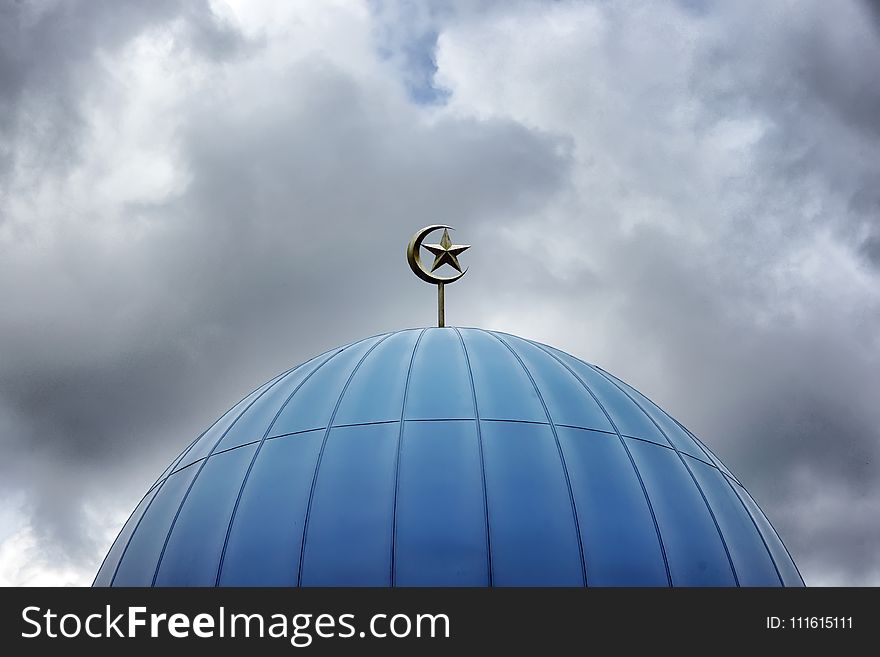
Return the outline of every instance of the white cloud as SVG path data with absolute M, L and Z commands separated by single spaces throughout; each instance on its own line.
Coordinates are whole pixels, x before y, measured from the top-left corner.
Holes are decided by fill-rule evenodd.
M 449 297 L 452 321 L 507 330 L 559 346 L 627 378 L 702 436 L 747 483 L 787 539 L 810 583 L 877 581 L 877 551 L 858 551 L 845 565 L 835 561 L 846 546 L 819 537 L 844 536 L 844 545 L 877 544 L 864 522 L 880 498 L 876 467 L 880 342 L 880 267 L 865 258 L 862 244 L 877 233 L 880 101 L 865 63 L 880 53 L 879 40 L 861 5 L 735 3 L 695 12 L 674 3 L 442 3 L 411 16 L 402 7 L 371 14 L 369 4 L 334 2 L 233 3 L 132 5 L 126 9 L 85 3 L 78 12 L 46 14 L 41 33 L 0 42 L 30 44 L 52 39 L 56 49 L 18 53 L 22 76 L 0 99 L 0 156 L 0 352 L 0 441 L 7 457 L 0 471 L 17 502 L 0 505 L 0 581 L 88 583 L 119 525 L 165 462 L 230 402 L 270 375 L 315 353 L 375 331 L 431 321 L 433 308 L 419 282 L 407 278 L 399 246 L 417 225 L 450 221 L 471 244 L 469 280 Z M 790 503 L 805 471 L 829 497 L 814 500 L 823 520 Z M 446 105 L 413 103 L 413 84 L 447 90 Z M 339 260 L 370 274 L 352 281 Z M 400 53 L 396 49 L 431 48 L 437 32 L 436 52 Z

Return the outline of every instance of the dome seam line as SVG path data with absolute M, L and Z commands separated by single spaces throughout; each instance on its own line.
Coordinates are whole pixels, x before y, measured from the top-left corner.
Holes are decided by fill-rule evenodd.
M 145 507 L 141 515 L 137 520 L 129 538 L 126 541 L 118 560 L 113 568 L 113 573 L 106 586 L 111 587 L 118 571 L 119 566 L 131 540 L 153 501 L 158 493 L 158 489 L 164 484 L 165 479 L 162 480 L 150 488 L 139 501 L 126 521 L 121 528 L 97 572 L 92 584 L 93 588 L 105 564 L 107 564 L 107 559 L 116 543 L 119 539 L 126 526 L 132 519 L 139 505 L 152 493 L 154 494 Z
M 303 523 L 302 539 L 301 543 L 296 586 L 301 588 L 304 569 L 304 561 L 309 523 L 316 485 L 323 456 L 329 436 L 333 428 L 333 422 L 346 392 L 350 384 L 361 365 L 372 352 L 376 348 L 395 333 L 389 333 L 384 335 L 369 348 L 355 365 L 348 377 L 339 395 L 328 422 L 317 458 L 313 475 Z
M 489 333 L 509 350 L 519 364 L 531 383 L 545 413 L 553 436 L 564 477 L 571 507 L 580 558 L 582 579 L 584 588 L 588 586 L 588 581 L 584 548 L 577 508 L 573 492 L 568 468 L 555 424 L 554 423 L 548 407 L 534 378 L 520 356 L 507 341 L 490 331 Z
M 302 367 L 307 363 L 302 363 L 282 372 L 254 389 L 234 404 L 216 420 L 194 441 L 189 445 L 175 462 L 168 476 L 189 466 L 202 460 L 206 459 L 213 454 L 213 450 L 219 445 L 219 439 L 205 456 L 195 460 L 182 467 L 178 467 L 186 456 L 205 434 L 220 422 L 224 417 L 252 395 L 262 388 L 266 388 L 246 406 L 230 424 L 220 437 L 221 441 L 231 428 L 237 423 L 240 418 L 256 401 L 270 390 L 282 380 Z
M 783 548 L 799 577 L 802 585 L 806 586 L 799 569 L 788 548 L 769 518 L 763 511 L 751 495 L 733 473 L 726 473 L 719 468 L 725 481 L 731 488 L 755 526 L 758 533 L 767 550 L 782 585 L 786 587 L 779 565 L 773 555 L 769 545 L 754 516 L 745 503 L 736 488 L 735 484 L 741 487 L 745 493 L 751 497 L 752 501 L 767 521 Z M 679 421 L 672 418 L 675 422 L 699 444 L 703 447 L 707 454 L 720 463 L 722 462 L 688 429 Z
M 734 492 L 746 509 L 747 514 L 757 525 L 757 521 L 754 516 L 745 504 L 744 497 L 748 496 L 757 509 L 763 516 L 774 535 L 793 566 L 803 586 L 806 586 L 802 576 L 796 563 L 792 557 L 787 547 L 776 530 L 769 518 L 762 510 L 752 495 L 739 483 L 740 492 L 730 481 L 727 476 L 723 476 L 730 486 L 733 488 Z M 762 539 L 774 564 L 778 565 L 772 554 L 769 545 L 764 538 L 763 533 L 758 527 L 758 532 Z M 788 587 L 783 580 L 781 572 L 777 569 L 783 587 Z
M 731 472 L 727 466 L 722 467 L 723 464 L 719 458 L 699 438 L 678 420 L 669 416 L 672 420 L 688 434 L 705 452 L 715 466 L 724 474 L 735 481 L 736 483 L 741 484 L 738 477 Z
M 248 410 L 261 398 L 277 385 L 285 378 L 301 366 L 296 366 L 281 374 L 273 381 L 242 410 L 221 435 L 212 446 L 208 453 L 195 473 L 180 502 L 167 532 L 163 546 L 158 558 L 150 586 L 155 586 L 164 556 L 178 518 L 198 478 L 219 444 Z
M 399 490 L 400 468 L 402 445 L 404 436 L 405 414 L 413 365 L 418 348 L 427 328 L 422 328 L 416 340 L 409 362 L 404 388 L 400 419 L 395 463 L 394 490 L 392 509 L 391 555 L 390 574 L 391 587 L 395 586 L 396 577 L 397 525 L 397 510 Z
M 159 490 L 172 475 L 183 470 L 188 466 L 174 471 L 174 467 L 179 464 L 196 443 L 228 413 L 231 411 L 243 401 L 253 394 L 266 384 L 262 384 L 254 389 L 230 407 L 216 420 L 212 423 L 194 440 L 172 461 L 172 465 L 164 471 L 169 473 L 163 478 L 161 474 L 159 479 L 153 484 L 141 500 L 142 502 L 151 491 L 155 490 L 153 497 L 147 505 L 138 520 L 121 553 L 114 569 L 114 572 L 108 586 L 112 587 L 118 573 L 118 571 L 132 541 L 140 525 L 160 491 Z M 291 373 L 299 367 L 299 364 L 276 376 L 275 379 L 270 379 L 271 385 L 268 386 L 267 391 L 279 380 L 287 374 Z M 124 529 L 126 525 L 123 525 L 120 534 Z
M 464 578 L 474 587 L 519 586 L 537 576 L 547 586 L 665 586 L 806 587 L 802 574 L 776 528 L 741 482 L 696 435 L 640 391 L 604 369 L 554 347 L 502 331 L 450 326 L 448 331 L 420 326 L 375 334 L 332 349 L 283 371 L 236 402 L 179 452 L 146 491 L 118 531 L 95 573 L 91 587 L 351 586 L 353 581 L 374 587 L 447 586 Z M 726 576 L 717 535 L 732 577 Z M 574 582 L 579 554 L 581 582 Z
M 668 585 L 672 587 L 673 583 L 666 550 L 655 511 L 642 476 L 627 444 L 610 414 L 589 386 L 568 364 L 563 361 L 547 347 L 530 340 L 526 340 L 549 355 L 570 373 L 582 386 L 593 399 L 605 415 L 615 432 L 628 458 L 639 483 L 642 489 L 646 504 L 651 515 L 663 561 Z
M 626 388 L 640 396 L 657 411 L 660 415 L 664 416 L 674 424 L 680 427 L 691 439 L 708 461 L 709 464 L 721 471 L 721 469 L 713 458 L 714 455 L 710 454 L 708 448 L 689 431 L 684 426 L 681 422 L 674 418 L 646 395 L 631 386 L 618 377 L 608 372 L 603 368 L 593 364 L 591 367 L 605 375 L 606 378 L 617 384 L 620 389 Z M 699 460 L 704 460 L 699 457 L 689 453 L 683 452 L 688 455 Z M 671 443 L 665 432 L 661 432 L 666 440 Z M 642 409 L 647 416 L 648 412 Z M 634 397 L 631 398 L 636 401 Z
M 478 444 L 480 460 L 481 479 L 484 507 L 486 549 L 487 553 L 488 587 L 494 587 L 494 576 L 492 563 L 491 534 L 489 516 L 488 493 L 486 478 L 483 443 L 480 416 L 477 401 L 476 388 L 467 348 L 460 330 L 456 327 L 452 327 L 458 336 L 468 372 L 468 378 L 471 388 L 474 411 L 474 419 Z
M 785 587 L 785 583 L 778 565 L 766 540 L 758 525 L 757 521 L 752 514 L 728 477 L 719 467 L 715 466 L 721 474 L 721 478 L 730 489 L 742 508 L 746 515 L 750 520 L 767 553 L 781 586 Z M 696 443 L 702 447 L 701 443 L 697 439 L 686 427 L 670 416 L 669 417 L 689 435 Z M 708 449 L 704 449 L 708 457 L 709 453 Z
M 739 580 L 734 563 L 725 539 L 715 514 L 703 490 L 682 454 L 670 439 L 667 434 L 635 398 L 609 376 L 605 375 L 602 369 L 590 366 L 593 370 L 597 372 L 630 399 L 667 440 L 687 471 L 692 481 L 696 487 L 709 513 L 721 542 L 727 558 L 736 586 L 740 586 Z
M 279 407 L 268 426 L 257 446 L 242 480 L 228 523 L 223 545 L 216 572 L 214 585 L 219 587 L 228 544 L 228 543 L 243 493 L 251 472 L 264 444 L 268 439 L 275 422 L 289 402 L 305 383 L 320 369 L 337 355 L 343 352 L 345 347 L 335 349 L 335 351 L 331 350 L 321 355 L 327 357 L 310 371 L 295 387 Z

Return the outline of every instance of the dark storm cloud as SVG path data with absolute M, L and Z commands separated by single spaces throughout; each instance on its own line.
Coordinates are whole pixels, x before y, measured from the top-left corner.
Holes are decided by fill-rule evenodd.
M 2 480 L 7 491 L 25 491 L 24 512 L 34 533 L 53 561 L 91 568 L 106 539 L 90 514 L 94 504 L 118 513 L 116 495 L 128 506 L 170 458 L 230 404 L 273 374 L 327 348 L 377 331 L 418 322 L 408 303 L 423 305 L 426 322 L 431 313 L 418 285 L 401 274 L 402 248 L 414 226 L 453 218 L 462 227 L 537 205 L 557 188 L 569 165 L 559 139 L 506 120 L 441 119 L 427 124 L 394 88 L 363 79 L 316 52 L 281 62 L 281 71 L 258 75 L 255 88 L 245 79 L 214 80 L 175 115 L 173 178 L 187 180 L 185 190 L 155 200 L 122 202 L 123 239 L 109 243 L 103 215 L 119 206 L 86 203 L 86 215 L 29 217 L 52 228 L 47 238 L 12 237 L 3 244 L 0 348 L 6 356 L 0 377 L 0 416 L 4 423 Z M 110 97 L 125 90 L 105 78 L 93 51 L 118 49 L 149 30 L 174 28 L 175 50 L 198 46 L 197 59 L 218 57 L 247 66 L 249 57 L 259 56 L 260 43 L 235 51 L 246 40 L 206 10 L 170 5 L 124 15 L 124 6 L 87 4 L 92 14 L 57 8 L 40 17 L 40 28 L 57 53 L 19 70 L 18 98 L 10 97 L 9 105 L 30 103 L 66 122 L 56 127 L 71 144 L 80 140 L 79 99 L 96 77 Z M 12 159 L 37 139 L 10 126 Z M 82 22 L 89 28 L 84 43 L 67 44 Z M 44 86 L 35 78 L 43 68 L 58 79 Z M 14 30 L 22 42 L 27 28 L 20 16 Z M 88 161 L 90 144 L 84 144 L 75 155 Z M 27 52 L 7 55 L 8 60 L 29 59 Z
M 751 322 L 753 315 L 743 304 L 700 278 L 708 262 L 687 271 L 643 254 L 636 283 L 642 295 L 622 311 L 629 328 L 617 336 L 622 342 L 637 346 L 637 353 L 619 353 L 613 358 L 635 383 L 701 436 L 730 466 L 765 509 L 786 540 L 809 584 L 865 584 L 876 580 L 877 531 L 870 506 L 862 501 L 879 499 L 877 476 L 879 414 L 875 405 L 880 380 L 876 355 L 867 356 L 850 335 L 842 334 L 816 317 L 807 326 L 759 327 Z
M 713 414 L 725 414 L 713 431 L 769 500 L 787 502 L 803 493 L 793 479 L 777 476 L 781 472 L 810 470 L 816 486 L 833 481 L 849 487 L 855 496 L 878 493 L 877 451 L 880 444 L 880 418 L 875 401 L 880 382 L 876 336 L 880 323 L 877 301 L 868 297 L 850 309 L 831 296 L 857 294 L 854 290 L 825 290 L 800 281 L 794 290 L 781 290 L 777 274 L 785 253 L 761 253 L 762 247 L 783 249 L 831 228 L 842 243 L 871 257 L 871 238 L 861 240 L 865 227 L 880 224 L 876 181 L 880 175 L 880 99 L 867 62 L 880 65 L 880 38 L 867 22 L 867 7 L 816 5 L 794 17 L 788 30 L 763 30 L 749 16 L 743 33 L 731 30 L 717 47 L 714 65 L 693 79 L 696 86 L 712 85 L 718 114 L 736 116 L 745 101 L 770 126 L 754 150 L 758 168 L 745 176 L 768 190 L 750 220 L 764 225 L 754 228 L 739 220 L 720 232 L 724 249 L 687 253 L 653 235 L 628 249 L 640 274 L 630 288 L 641 292 L 628 304 L 633 326 L 658 326 L 657 322 L 669 322 L 651 348 L 669 352 L 667 367 L 687 369 L 680 390 L 703 389 L 699 398 L 678 403 L 698 416 L 709 406 Z M 819 242 L 817 258 L 834 265 L 833 243 Z M 744 46 L 756 56 L 757 67 L 751 70 L 749 61 L 731 64 Z M 876 556 L 866 554 L 863 561 L 849 561 L 855 571 L 875 563 Z M 755 322 L 756 307 L 776 316 L 772 322 Z M 820 197 L 816 209 L 792 196 Z M 771 230 L 780 236 L 762 245 L 753 243 L 759 236 L 770 237 Z M 716 402 L 705 399 L 706 392 L 721 385 Z M 760 181 L 757 171 L 773 177 Z M 772 20 L 784 20 L 783 16 L 760 16 Z M 735 415 L 721 411 L 725 404 Z
M 702 428 L 710 421 L 708 415 L 723 415 L 713 422 L 711 443 L 720 442 L 737 462 L 770 492 L 769 499 L 778 498 L 785 483 L 772 475 L 785 469 L 812 468 L 820 478 L 845 479 L 855 487 L 876 480 L 877 428 L 880 418 L 875 402 L 880 379 L 876 353 L 869 356 L 850 326 L 840 326 L 835 318 L 824 318 L 820 310 L 804 324 L 791 318 L 763 326 L 755 322 L 754 293 L 748 287 L 738 290 L 726 281 L 706 279 L 705 273 L 725 264 L 718 253 L 687 253 L 662 234 L 648 233 L 618 246 L 628 256 L 626 267 L 614 272 L 617 288 L 630 291 L 619 306 L 623 327 L 620 341 L 634 351 L 627 366 L 636 367 L 639 358 L 659 360 L 663 364 L 647 386 L 670 396 L 665 407 L 686 409 Z M 728 272 L 732 278 L 743 270 Z M 670 378 L 678 382 L 669 387 Z
M 846 205 L 839 213 L 819 213 L 818 219 L 841 231 L 841 237 L 855 246 L 866 231 L 880 224 L 880 189 L 876 183 L 880 175 L 880 161 L 876 156 L 880 143 L 880 90 L 872 72 L 880 62 L 880 40 L 876 23 L 877 3 L 868 1 L 841 5 L 818 4 L 791 17 L 786 30 L 774 39 L 767 38 L 744 16 L 743 36 L 755 57 L 756 69 L 730 67 L 730 57 L 719 57 L 708 78 L 721 92 L 718 102 L 745 102 L 772 117 L 774 124 L 762 153 L 769 167 L 781 173 L 781 184 L 809 182 L 816 190 L 840 197 Z M 722 46 L 729 52 L 742 46 L 728 42 Z M 799 225 L 809 228 L 811 223 L 807 217 L 799 217 Z
M 0 415 L 3 419 L 2 443 L 5 455 L 1 473 L 7 493 L 21 487 L 28 491 L 26 504 L 34 514 L 34 526 L 47 550 L 54 551 L 58 561 L 92 559 L 94 549 L 81 507 L 90 478 L 105 459 L 118 457 L 136 427 L 160 432 L 163 427 L 152 401 L 173 409 L 177 399 L 167 387 L 145 384 L 145 378 L 180 366 L 181 354 L 174 344 L 132 349 L 83 336 L 97 323 L 106 323 L 110 308 L 79 306 L 83 299 L 69 282 L 70 273 L 63 263 L 42 261 L 15 268 L 17 238 L 0 244 L 3 274 L 2 367 L 0 374 Z M 15 195 L 27 196 L 46 177 L 65 174 L 78 160 L 89 117 L 84 99 L 109 82 L 101 58 L 113 57 L 136 37 L 155 29 L 167 30 L 189 49 L 213 58 L 230 56 L 242 42 L 236 34 L 212 14 L 206 2 L 84 2 L 4 3 L 0 9 L 0 225 L 9 220 Z M 73 237 L 68 249 L 76 257 L 90 258 L 89 245 Z M 98 296 L 105 290 L 107 271 L 91 279 Z M 26 242 L 31 228 L 19 226 L 14 232 Z M 33 170 L 36 175 L 12 177 L 13 170 Z M 68 309 L 63 298 L 75 295 Z M 32 217 L 36 224 L 46 218 Z
M 797 9 L 712 3 L 369 3 L 366 8 L 243 4 L 236 19 L 222 4 L 85 2 L 7 5 L 0 12 L 0 328 L 0 479 L 10 512 L 36 536 L 31 561 L 67 565 L 79 583 L 95 570 L 111 531 L 169 459 L 233 402 L 274 374 L 327 348 L 380 331 L 433 322 L 433 298 L 422 282 L 407 274 L 402 252 L 412 230 L 429 223 L 452 223 L 470 244 L 468 281 L 447 292 L 451 321 L 506 330 L 557 345 L 632 382 L 702 437 L 744 481 L 782 533 L 810 584 L 880 582 L 875 515 L 880 499 L 877 463 L 880 374 L 880 299 L 876 296 L 880 101 L 871 78 L 880 53 L 876 16 L 864 4 L 807 2 Z M 15 531 L 0 514 L 0 544 Z
M 875 515 L 880 497 L 880 414 L 875 403 L 880 384 L 880 280 L 870 267 L 880 212 L 876 182 L 880 177 L 879 107 L 873 72 L 880 64 L 880 39 L 866 6 L 858 3 L 802 3 L 793 12 L 776 5 L 706 5 L 705 11 L 678 13 L 665 6 L 615 5 L 579 14 L 568 6 L 549 18 L 536 12 L 451 36 L 439 56 L 440 67 L 470 61 L 477 69 L 470 76 L 454 71 L 444 83 L 468 96 L 463 102 L 549 129 L 578 134 L 577 156 L 596 165 L 583 173 L 583 195 L 548 209 L 540 229 L 524 217 L 508 247 L 518 249 L 521 262 L 536 253 L 570 261 L 563 265 L 525 267 L 516 272 L 518 292 L 552 317 L 519 321 L 526 327 L 629 380 L 701 435 L 741 477 L 781 530 L 811 583 L 877 583 L 879 568 Z M 527 86 L 493 76 L 504 61 L 542 90 L 524 101 Z M 583 85 L 556 83 L 549 71 L 571 71 L 580 63 Z M 577 25 L 582 41 L 558 26 Z M 529 46 L 543 42 L 547 52 L 536 56 Z M 583 256 L 572 255 L 569 244 L 579 244 Z

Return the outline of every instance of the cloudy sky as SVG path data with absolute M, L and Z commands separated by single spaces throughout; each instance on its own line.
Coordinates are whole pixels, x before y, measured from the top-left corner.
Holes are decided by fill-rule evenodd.
M 880 7 L 876 2 L 671 0 L 667 2 L 333 1 L 3 0 L 0 11 L 0 584 L 88 584 L 130 509 L 172 457 L 235 401 L 274 374 L 331 347 L 386 330 L 433 323 L 435 292 L 408 272 L 403 251 L 413 231 L 428 223 L 451 223 L 457 239 L 475 246 L 462 257 L 471 271 L 447 292 L 447 322 L 503 330 L 550 343 L 609 370 L 638 387 L 701 437 L 737 473 L 777 526 L 809 585 L 880 585 L 880 38 Z

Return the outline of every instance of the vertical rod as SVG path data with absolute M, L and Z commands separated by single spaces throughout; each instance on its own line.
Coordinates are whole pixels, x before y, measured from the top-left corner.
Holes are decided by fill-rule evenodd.
M 445 306 L 444 283 L 440 282 L 438 285 L 438 327 L 445 327 Z

